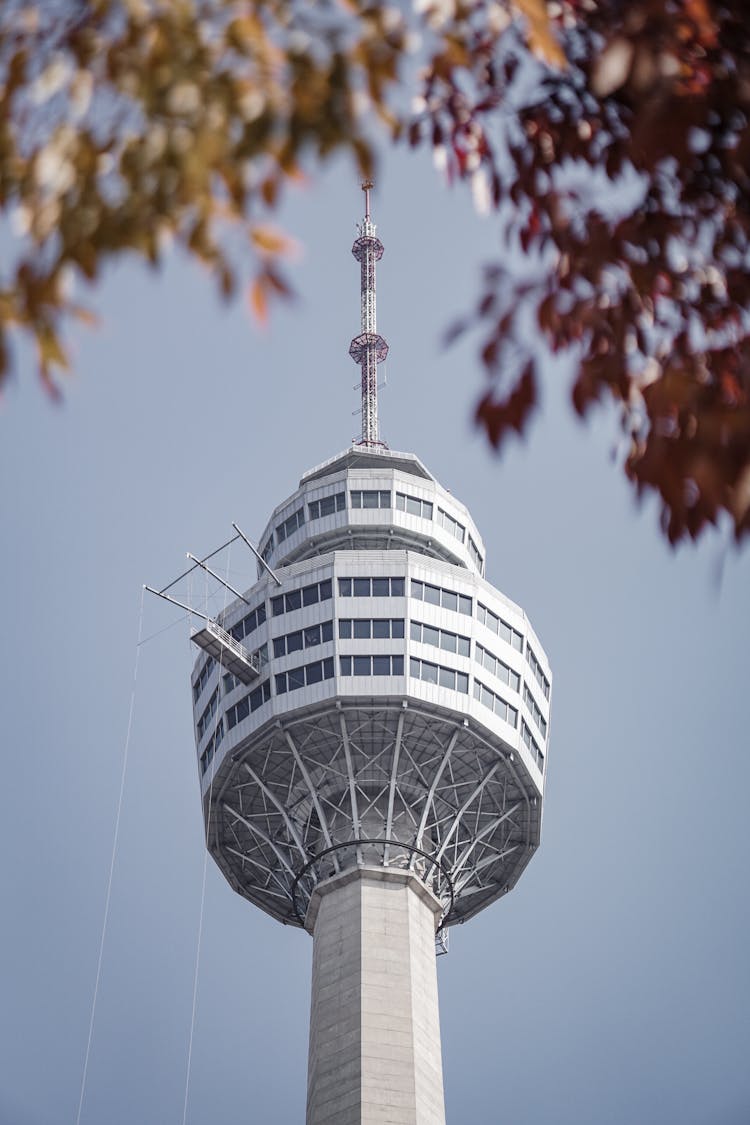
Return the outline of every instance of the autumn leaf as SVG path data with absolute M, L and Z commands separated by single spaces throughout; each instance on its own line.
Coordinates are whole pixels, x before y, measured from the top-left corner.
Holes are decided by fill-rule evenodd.
M 528 24 L 528 41 L 532 51 L 545 61 L 555 67 L 564 67 L 566 63 L 565 55 L 553 32 L 545 0 L 512 0 L 512 5 L 526 20 Z
M 265 274 L 261 274 L 254 279 L 250 286 L 249 293 L 249 301 L 251 310 L 258 324 L 265 326 L 268 321 L 268 293 L 267 280 Z

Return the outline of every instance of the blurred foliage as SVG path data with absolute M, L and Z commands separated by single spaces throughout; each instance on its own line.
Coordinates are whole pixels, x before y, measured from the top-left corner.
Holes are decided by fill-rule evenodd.
M 507 246 L 485 270 L 477 307 L 451 331 L 477 330 L 489 384 L 476 416 L 495 448 L 528 425 L 551 353 L 569 352 L 574 360 L 573 404 L 581 415 L 605 396 L 620 402 L 627 473 L 639 492 L 654 490 L 661 496 L 664 529 L 671 542 L 700 533 L 726 511 L 739 540 L 750 528 L 750 346 L 748 335 L 749 268 L 750 34 L 740 0 L 421 0 L 393 5 L 350 0 L 93 0 L 5 0 L 0 18 L 0 210 L 15 237 L 0 280 L 0 378 L 12 372 L 11 335 L 19 332 L 34 338 L 43 382 L 55 396 L 68 361 L 61 336 L 68 318 L 92 318 L 73 298 L 76 282 L 95 282 L 108 262 L 128 250 L 156 265 L 174 244 L 204 263 L 226 297 L 243 285 L 256 318 L 264 320 L 273 301 L 292 294 L 284 265 L 293 244 L 270 220 L 286 183 L 335 152 L 350 152 L 362 176 L 372 175 L 376 145 L 384 140 L 429 146 L 445 175 L 469 183 L 477 208 L 493 211 Z

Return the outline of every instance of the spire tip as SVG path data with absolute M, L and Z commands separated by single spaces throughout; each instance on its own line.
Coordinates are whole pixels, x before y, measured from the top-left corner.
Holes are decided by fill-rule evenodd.
M 374 182 L 369 178 L 362 181 L 361 186 L 362 189 L 365 194 L 365 216 L 366 220 L 370 220 L 370 192 L 374 186 Z

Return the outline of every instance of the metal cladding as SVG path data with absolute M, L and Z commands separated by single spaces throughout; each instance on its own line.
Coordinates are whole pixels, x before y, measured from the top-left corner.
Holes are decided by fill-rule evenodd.
M 301 926 L 317 884 L 356 866 L 394 869 L 415 874 L 441 902 L 443 927 L 467 919 L 512 888 L 539 844 L 549 722 L 550 670 L 545 654 L 523 611 L 484 579 L 485 547 L 470 514 L 413 455 L 357 445 L 306 474 L 296 491 L 275 509 L 260 541 L 260 551 L 282 585 L 262 569 L 256 583 L 220 615 L 218 625 L 247 651 L 260 676 L 245 683 L 210 655 L 200 655 L 192 676 L 198 756 L 209 849 L 229 882 L 239 893 L 282 922 Z

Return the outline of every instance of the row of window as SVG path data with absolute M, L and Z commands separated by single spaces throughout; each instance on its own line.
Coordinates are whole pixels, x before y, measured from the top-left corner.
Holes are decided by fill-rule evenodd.
M 410 673 L 411 677 L 467 694 L 469 677 L 464 673 L 413 657 L 410 660 Z
M 248 717 L 248 715 L 270 700 L 271 695 L 270 686 L 270 680 L 266 680 L 250 693 L 226 711 L 229 730 L 233 728 L 237 723 Z
M 333 657 L 304 665 L 275 676 L 275 690 L 277 695 L 282 694 L 332 678 L 334 674 L 334 666 Z
M 404 578 L 339 578 L 339 595 L 344 596 L 364 597 L 375 596 L 404 596 Z M 272 615 L 276 616 L 332 598 L 332 581 L 328 579 L 272 598 Z M 472 611 L 472 599 L 465 595 L 413 579 L 411 583 L 412 596 L 433 605 L 471 615 Z M 477 616 L 479 620 L 519 652 L 523 650 L 523 635 L 481 602 L 477 602 Z M 242 640 L 266 621 L 266 606 L 261 603 L 229 631 L 235 639 Z M 527 645 L 527 660 L 546 698 L 549 698 L 550 685 L 531 647 Z M 453 648 L 453 641 L 434 640 L 434 629 L 429 640 L 422 641 L 468 656 L 468 638 L 460 638 L 461 643 Z M 196 702 L 210 674 L 213 661 L 207 660 L 193 689 Z M 340 637 L 403 636 L 403 633 L 383 633 L 385 626 L 381 621 L 378 632 L 339 632 Z M 510 681 L 519 677 L 498 660 L 502 670 L 495 673 L 517 691 L 519 687 Z M 422 636 L 416 636 L 412 625 L 412 640 L 423 640 Z M 456 635 L 440 630 L 440 635 L 449 638 Z M 360 623 L 353 627 L 364 631 L 367 625 Z M 488 650 L 478 647 L 483 659 Z M 281 655 L 274 641 L 274 655 Z M 433 629 L 430 625 L 422 629 Z
M 523 652 L 523 638 L 522 634 L 488 608 L 482 602 L 477 602 L 477 617 L 479 621 L 494 632 L 519 652 Z
M 304 508 L 300 507 L 275 528 L 277 543 L 280 544 L 294 533 L 300 527 L 305 523 Z
M 333 495 L 329 496 L 310 502 L 308 506 L 308 514 L 310 521 L 316 520 L 323 517 L 345 509 L 346 505 L 346 497 L 344 491 Z
M 198 677 L 193 686 L 193 691 L 194 701 L 196 704 L 200 696 L 210 677 L 214 667 L 214 661 L 212 657 L 209 657 L 204 664 Z
M 209 724 L 217 709 L 219 693 L 217 687 L 212 694 L 208 702 L 197 723 L 197 728 L 199 740 L 202 738 L 208 728 Z
M 480 574 L 482 573 L 483 565 L 483 559 L 478 549 L 478 548 L 471 535 L 469 533 L 468 538 L 468 550 L 471 557 Z
M 500 696 L 487 687 L 481 681 L 474 679 L 474 697 L 481 703 L 513 727 L 517 728 L 518 716 L 518 711 Z
M 546 699 L 549 700 L 550 692 L 550 685 L 549 681 L 544 673 L 540 664 L 530 645 L 527 644 L 527 650 L 526 654 L 528 662 L 540 687 L 541 687 Z
M 332 598 L 332 579 L 326 580 L 306 586 L 300 589 L 276 596 L 271 599 L 272 616 L 276 616 L 299 609 L 306 606 L 318 603 Z
M 273 657 L 280 657 L 333 640 L 333 620 L 329 620 L 273 639 Z
M 210 739 L 200 758 L 201 773 L 205 774 L 224 736 L 224 728 L 223 719 L 219 719 L 216 730 Z
M 229 630 L 233 638 L 240 641 L 253 632 L 262 624 L 266 621 L 267 617 L 265 603 L 261 603 L 256 608 L 251 611 Z
M 544 769 L 544 756 L 534 737 L 525 721 L 522 719 L 521 730 L 521 735 L 522 739 L 530 751 L 537 765 L 542 772 Z
M 448 531 L 462 543 L 464 542 L 465 534 L 465 527 L 448 513 L 443 510 L 442 508 L 438 507 L 437 523 Z
M 375 490 L 352 490 L 350 493 L 351 504 L 352 508 L 359 509 L 389 509 L 391 506 L 391 495 L 390 491 Z
M 355 619 L 339 619 L 339 638 L 344 639 L 403 639 L 405 634 L 405 623 L 403 619 L 373 619 L 355 618 Z
M 338 578 L 338 591 L 340 596 L 369 597 L 405 596 L 405 579 L 401 577 L 363 577 L 359 578 Z
M 470 638 L 460 635 L 417 621 L 412 621 L 410 628 L 411 640 L 435 646 L 449 652 L 468 657 L 470 653 Z
M 373 654 L 373 655 L 340 656 L 340 671 L 342 676 L 402 676 L 404 672 L 404 655 Z
M 369 677 L 374 676 L 400 676 L 404 674 L 404 657 L 398 654 L 371 654 L 339 657 L 341 676 Z M 276 694 L 282 694 L 332 678 L 334 673 L 333 658 L 329 657 L 276 675 Z M 410 661 L 410 677 L 467 694 L 469 676 L 457 670 L 412 657 Z M 271 699 L 270 680 L 266 681 L 226 711 L 228 730 L 232 728 Z M 475 678 L 474 685 L 474 697 L 490 710 L 515 728 L 518 722 L 518 710 Z M 223 719 L 219 717 L 215 730 L 200 759 L 202 773 L 205 773 L 225 733 Z M 540 769 L 544 769 L 544 755 L 524 719 L 520 724 L 522 737 Z M 203 736 L 210 720 L 217 710 L 218 688 L 213 694 L 198 724 L 199 740 Z
M 476 644 L 477 659 L 488 672 L 504 682 L 516 692 L 520 692 L 520 675 L 480 644 Z
M 402 676 L 404 672 L 404 656 L 399 654 L 365 654 L 339 657 L 341 676 Z M 410 660 L 410 674 L 413 678 L 468 694 L 469 678 L 467 674 L 457 670 L 413 657 Z M 333 674 L 333 658 L 327 658 L 276 675 L 276 694 L 281 694 L 331 678 Z M 270 699 L 270 684 L 268 680 L 226 711 L 229 730 Z M 479 681 L 474 681 L 474 697 L 515 728 L 518 716 L 517 710 Z M 199 738 L 205 730 L 207 721 L 216 711 L 217 692 L 212 697 L 210 715 L 205 712 L 199 724 Z M 232 687 L 238 682 L 231 676 Z
M 397 509 L 422 518 L 432 519 L 433 515 L 433 504 L 425 500 L 404 493 L 396 492 L 396 507 Z
M 524 685 L 524 700 L 538 728 L 546 740 L 547 731 L 547 723 L 541 711 L 527 685 Z
M 392 493 L 388 490 L 350 490 L 350 502 L 352 509 L 390 509 L 392 505 Z M 344 492 L 308 502 L 308 517 L 310 522 L 346 509 L 346 496 Z M 418 497 L 400 492 L 395 492 L 395 509 L 426 519 L 433 519 L 433 503 Z M 279 545 L 305 523 L 304 508 L 300 507 L 276 527 L 276 541 Z M 466 540 L 466 529 L 462 524 L 443 509 L 438 506 L 436 521 L 462 543 Z M 474 541 L 469 534 L 468 549 L 481 572 L 482 558 Z M 273 534 L 264 548 L 263 558 L 273 549 L 274 539 Z
M 429 604 L 440 606 L 447 609 L 454 610 L 469 616 L 472 614 L 472 598 L 441 587 L 434 586 L 424 582 L 412 579 L 411 584 L 411 592 L 412 596 Z

